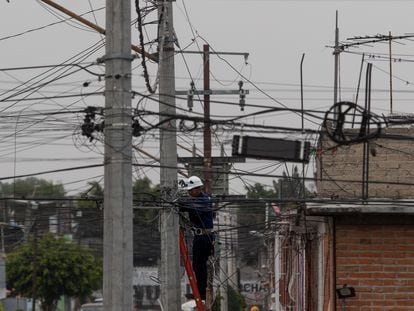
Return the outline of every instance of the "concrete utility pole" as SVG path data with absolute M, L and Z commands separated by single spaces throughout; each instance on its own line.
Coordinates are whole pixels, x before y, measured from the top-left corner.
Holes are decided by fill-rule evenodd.
M 105 62 L 106 66 L 105 105 L 105 118 L 104 197 L 104 282 L 103 287 L 104 311 L 128 311 L 133 309 L 132 274 L 133 270 L 132 209 L 132 169 L 131 160 L 132 150 L 131 145 L 132 141 L 131 114 L 131 63 L 132 59 L 131 50 L 131 5 L 130 1 L 106 0 L 106 49 Z
M 158 40 L 159 44 L 158 50 L 159 56 L 159 96 L 160 142 L 160 182 L 162 202 L 172 202 L 175 197 L 177 190 L 177 153 L 176 120 L 174 117 L 176 113 L 175 102 L 175 82 L 174 53 L 173 10 L 171 1 L 164 1 L 158 0 L 158 14 L 160 27 Z M 161 302 L 164 311 L 175 311 L 180 309 L 181 303 L 180 276 L 179 233 L 179 218 L 177 213 L 173 213 L 169 205 L 162 209 L 161 216 Z

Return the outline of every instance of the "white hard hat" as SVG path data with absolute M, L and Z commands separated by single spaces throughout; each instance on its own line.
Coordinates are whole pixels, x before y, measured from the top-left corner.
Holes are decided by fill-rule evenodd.
M 186 190 L 190 190 L 199 187 L 203 186 L 203 183 L 199 177 L 196 176 L 192 176 L 187 180 L 186 185 L 184 188 Z

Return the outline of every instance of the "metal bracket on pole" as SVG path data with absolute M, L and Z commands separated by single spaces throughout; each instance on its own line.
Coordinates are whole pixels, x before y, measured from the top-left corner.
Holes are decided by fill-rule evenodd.
M 240 94 L 240 90 L 205 90 L 207 91 L 202 90 L 198 90 L 194 89 L 192 94 L 195 95 L 229 95 Z M 182 91 L 178 90 L 174 93 L 177 95 L 187 95 L 190 93 L 191 89 L 188 91 Z M 249 90 L 243 90 L 244 94 L 249 94 Z
M 194 95 L 235 95 L 239 94 L 239 100 L 240 110 L 244 112 L 246 94 L 247 95 L 249 94 L 249 90 L 243 89 L 243 82 L 239 81 L 239 90 L 197 90 L 194 86 L 194 82 L 190 82 L 190 89 L 186 91 L 182 90 L 176 90 L 175 93 L 177 95 L 187 95 L 187 99 L 189 111 L 192 111 L 193 105 Z

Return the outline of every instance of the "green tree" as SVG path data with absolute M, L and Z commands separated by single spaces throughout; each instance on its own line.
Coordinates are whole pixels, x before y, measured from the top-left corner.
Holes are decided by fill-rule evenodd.
M 100 204 L 102 203 L 104 195 L 104 190 L 100 183 L 97 181 L 91 181 L 87 183 L 89 188 L 82 192 L 78 195 L 79 200 L 78 200 L 77 204 L 79 208 L 95 208 Z M 83 200 L 85 199 L 91 199 L 89 200 Z
M 101 288 L 102 282 L 102 264 L 101 260 L 96 258 L 86 249 L 64 239 L 49 234 L 37 240 L 32 240 L 19 246 L 6 257 L 6 270 L 7 286 L 12 295 L 19 295 L 27 297 L 32 297 L 39 298 L 43 311 L 52 311 L 56 310 L 56 306 L 59 299 L 63 294 L 72 297 L 84 298 L 91 294 L 94 290 Z
M 266 203 L 260 200 L 262 199 L 277 198 L 278 194 L 277 190 L 272 188 L 266 189 L 265 185 L 256 182 L 253 186 L 246 186 L 247 193 L 246 195 L 248 199 L 257 199 L 257 201 L 253 200 L 254 201 L 246 206 L 247 214 L 243 216 L 243 213 L 239 216 L 242 222 L 249 225 L 254 224 L 264 224 L 265 220 Z
M 145 209 L 140 208 L 134 210 L 134 266 L 143 265 L 150 266 L 155 265 L 160 256 L 160 236 L 158 226 L 158 218 L 159 210 L 151 208 Z M 146 207 L 144 206 L 153 207 L 159 206 L 160 194 L 160 185 L 153 185 L 151 181 L 146 177 L 144 178 L 135 180 L 133 187 L 134 206 Z
M 266 213 L 266 204 L 262 199 L 274 198 L 278 198 L 278 193 L 274 190 L 272 186 L 269 187 L 259 183 L 255 183 L 254 185 L 244 187 L 247 191 L 246 195 L 248 199 L 250 199 L 249 203 L 240 205 L 237 218 L 240 225 L 238 232 L 239 240 L 239 252 L 241 253 L 240 258 L 245 264 L 253 266 L 257 264 L 260 244 L 257 243 L 257 238 L 251 236 L 250 231 L 256 231 L 261 232 L 265 229 Z
M 242 212 L 239 216 L 242 224 L 250 225 L 254 225 L 256 224 L 263 227 L 266 219 L 265 212 L 266 214 L 266 203 L 260 200 L 262 199 L 277 198 L 279 193 L 271 187 L 267 190 L 265 185 L 256 182 L 253 186 L 246 187 L 247 191 L 246 195 L 248 199 L 258 199 L 247 205 L 245 209 L 245 213 Z M 254 228 L 250 228 L 250 230 L 254 230 Z
M 283 177 L 277 181 L 272 181 L 275 192 L 280 193 L 280 197 L 284 199 L 294 199 L 301 198 L 302 194 L 302 176 L 300 176 L 299 171 L 297 165 L 293 169 L 291 176 L 290 176 L 285 172 L 283 172 Z M 305 188 L 305 196 L 309 194 L 309 190 Z
M 145 176 L 144 178 L 135 180 L 133 187 L 133 195 L 134 205 L 143 206 L 151 206 L 151 207 L 159 205 L 160 193 L 160 187 L 158 184 L 153 186 L 151 180 Z M 142 209 L 136 214 L 139 223 L 151 221 L 157 214 L 157 211 L 153 209 Z
M 245 189 L 247 190 L 247 194 L 246 194 L 248 198 L 257 198 L 255 199 L 264 198 L 272 198 L 277 197 L 278 192 L 276 191 L 278 190 L 270 189 L 266 189 L 264 184 L 256 183 L 252 186 L 246 186 Z
M 104 189 L 98 181 L 90 181 L 87 185 L 87 189 L 77 195 L 77 213 L 82 216 L 77 218 L 77 229 L 75 235 L 76 240 L 90 243 L 90 240 L 99 239 L 103 240 L 103 205 Z M 95 247 L 95 254 L 102 255 L 102 247 Z
M 154 265 L 160 257 L 160 237 L 158 229 L 158 214 L 159 210 L 151 208 L 135 208 L 133 221 L 134 227 L 133 239 L 134 247 L 134 265 Z M 102 207 L 102 205 L 97 205 L 95 201 L 78 200 L 78 205 L 82 213 L 82 217 L 78 221 L 78 229 L 76 233 L 76 239 L 80 240 L 92 238 L 103 238 L 103 213 L 102 209 L 96 207 Z M 159 205 L 160 189 L 159 185 L 153 185 L 149 178 L 145 177 L 140 179 L 136 179 L 133 184 L 133 196 L 134 206 L 139 207 L 155 207 Z M 88 183 L 89 187 L 78 195 L 78 198 L 91 198 L 102 199 L 104 190 L 98 182 L 94 181 Z
M 160 192 L 160 188 L 158 184 L 153 186 L 150 179 L 146 177 L 135 180 L 133 184 L 133 200 L 135 205 L 142 206 L 154 206 L 159 204 Z M 104 195 L 104 190 L 98 181 L 92 181 L 88 183 L 88 189 L 82 192 L 77 196 L 79 199 L 77 204 L 79 208 L 96 208 L 103 199 Z M 157 213 L 152 209 L 148 209 L 146 210 L 140 210 L 139 215 L 140 221 L 147 221 L 153 218 Z M 86 198 L 90 199 L 92 201 L 82 200 Z
M 0 183 L 2 195 L 5 196 L 12 196 L 18 198 L 31 198 L 35 197 L 48 198 L 62 198 L 65 194 L 64 186 L 60 183 L 55 183 L 52 181 L 46 181 L 48 180 L 32 177 L 24 179 L 18 179 L 10 183 Z
M 229 285 L 227 289 L 228 301 L 228 310 L 237 311 L 241 311 L 245 310 L 246 305 L 245 300 L 241 293 L 230 286 Z M 221 309 L 222 298 L 219 293 L 218 293 L 212 307 L 212 311 L 220 311 Z
M 282 176 L 278 181 L 273 180 L 271 185 L 267 185 L 256 183 L 254 185 L 245 187 L 247 198 L 252 200 L 247 204 L 241 205 L 238 211 L 238 219 L 240 224 L 239 235 L 240 240 L 239 249 L 242 254 L 243 261 L 249 265 L 256 265 L 258 258 L 258 247 L 257 240 L 250 235 L 250 231 L 256 231 L 261 232 L 265 229 L 266 213 L 266 206 L 265 199 L 273 199 L 276 201 L 280 198 L 285 200 L 293 200 L 287 203 L 277 203 L 282 211 L 288 209 L 298 208 L 299 204 L 294 200 L 302 197 L 302 180 L 297 166 L 294 166 L 290 177 L 285 171 Z M 310 192 L 305 188 L 305 197 Z M 273 215 L 269 209 L 269 217 Z

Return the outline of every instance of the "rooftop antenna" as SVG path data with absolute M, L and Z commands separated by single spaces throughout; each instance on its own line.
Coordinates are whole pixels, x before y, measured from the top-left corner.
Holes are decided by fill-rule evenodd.
M 394 113 L 393 112 L 393 98 L 392 94 L 393 90 L 392 85 L 392 50 L 391 48 L 392 44 L 392 40 L 391 31 L 389 31 L 389 75 L 390 93 L 390 114 Z
M 339 46 L 339 38 L 338 17 L 338 11 L 336 11 L 336 16 L 335 37 L 335 44 L 334 53 L 333 51 L 335 61 L 334 62 L 334 106 L 338 101 L 338 90 L 339 70 L 339 58 L 341 50 Z M 334 114 L 334 119 L 336 120 L 338 116 L 339 112 L 340 111 L 335 111 Z

